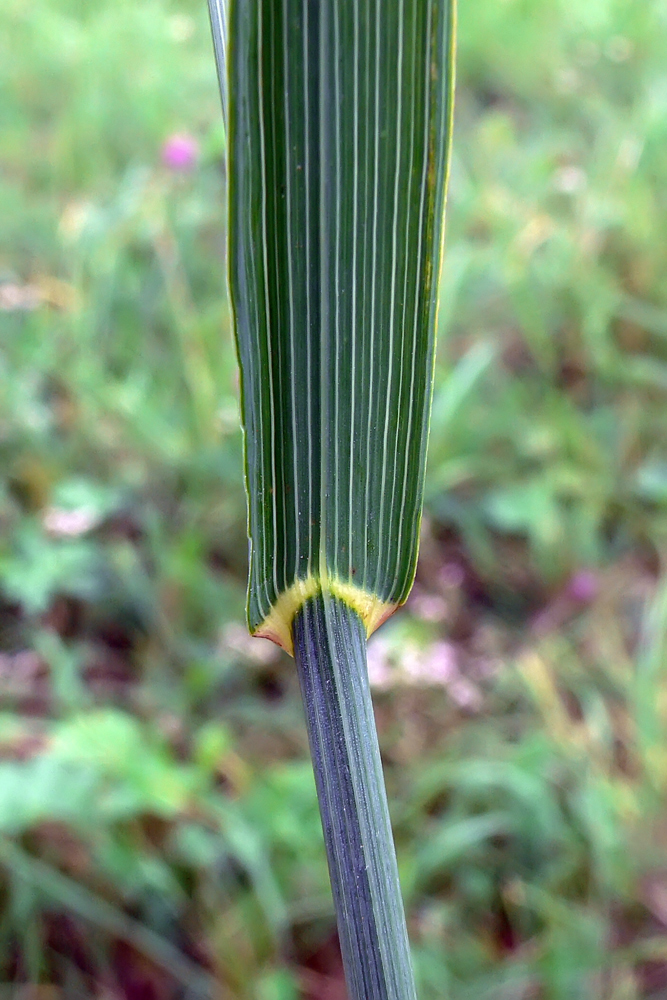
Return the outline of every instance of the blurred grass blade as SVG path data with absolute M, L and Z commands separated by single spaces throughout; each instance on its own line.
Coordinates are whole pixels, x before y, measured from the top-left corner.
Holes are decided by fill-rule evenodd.
M 292 651 L 291 622 L 305 599 L 323 590 L 339 595 L 360 613 L 368 634 L 407 597 L 415 572 L 432 379 L 434 330 L 452 106 L 453 11 L 449 0 L 336 2 L 235 0 L 228 5 L 229 253 L 230 283 L 242 377 L 250 540 L 249 623 L 252 633 L 268 636 Z
M 218 69 L 218 76 L 222 103 L 224 128 L 227 129 L 227 95 L 226 72 L 227 15 L 228 0 L 208 0 L 209 10 L 216 64 Z
M 0 866 L 7 866 L 16 878 L 32 886 L 42 895 L 50 898 L 72 913 L 76 914 L 93 925 L 104 930 L 112 937 L 128 942 L 157 966 L 165 970 L 187 989 L 190 997 L 204 998 L 218 995 L 217 983 L 206 973 L 169 941 L 60 871 L 26 852 L 10 839 L 0 836 Z

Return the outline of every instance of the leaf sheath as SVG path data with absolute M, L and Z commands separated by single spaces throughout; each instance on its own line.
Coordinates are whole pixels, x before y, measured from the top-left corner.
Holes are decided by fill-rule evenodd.
M 306 601 L 293 622 L 294 648 L 306 716 L 347 983 L 352 1000 L 412 1000 L 415 996 L 407 934 L 366 666 L 366 639 L 363 621 L 346 603 L 325 593 Z

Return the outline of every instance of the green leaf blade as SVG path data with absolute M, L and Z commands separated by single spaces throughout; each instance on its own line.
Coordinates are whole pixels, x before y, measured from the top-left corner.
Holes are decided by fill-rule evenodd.
M 289 646 L 289 624 L 301 602 L 321 588 L 345 593 L 361 613 L 369 631 L 409 594 L 416 563 L 432 380 L 436 305 L 452 106 L 453 7 L 447 0 L 354 2 L 277 0 L 272 4 L 233 0 L 229 10 L 230 281 L 242 378 L 250 536 L 249 625 Z

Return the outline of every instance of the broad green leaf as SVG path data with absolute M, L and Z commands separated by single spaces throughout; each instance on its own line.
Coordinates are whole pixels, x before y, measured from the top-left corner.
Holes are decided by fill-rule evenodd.
M 434 337 L 452 108 L 453 4 L 448 0 L 271 0 L 233 0 L 227 6 L 228 45 L 222 44 L 224 0 L 210 0 L 219 67 L 226 61 L 229 174 L 229 273 L 241 374 L 250 546 L 248 615 L 251 632 L 272 638 L 291 652 L 293 616 L 307 599 L 323 591 L 339 597 L 360 614 L 368 634 L 407 598 L 416 566 L 434 353 Z

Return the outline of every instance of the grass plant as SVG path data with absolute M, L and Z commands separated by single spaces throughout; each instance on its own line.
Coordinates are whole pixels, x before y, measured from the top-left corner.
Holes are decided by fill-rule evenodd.
M 12 991 L 33 983 L 62 998 L 138 995 L 167 1000 L 205 989 L 228 1000 L 315 1000 L 342 989 L 342 971 L 316 794 L 294 663 L 245 631 L 246 527 L 236 361 L 224 281 L 225 144 L 207 12 L 198 1 L 4 0 L 0 11 L 0 982 Z M 664 560 L 667 519 L 665 416 L 665 177 L 664 10 L 661 2 L 482 0 L 459 9 L 457 101 L 420 559 L 413 596 L 368 642 L 368 660 L 418 994 L 421 999 L 659 1000 L 665 989 L 666 618 Z M 175 169 L 163 147 L 184 135 L 195 155 Z

